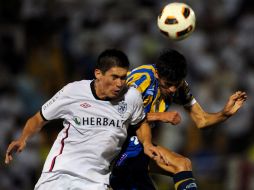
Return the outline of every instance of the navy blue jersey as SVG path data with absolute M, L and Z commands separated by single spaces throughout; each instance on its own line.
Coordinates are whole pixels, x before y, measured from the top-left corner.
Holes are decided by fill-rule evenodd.
M 151 180 L 149 176 L 148 171 L 149 157 L 144 154 L 142 144 L 138 140 L 136 136 L 135 131 L 128 131 L 128 137 L 122 150 L 116 162 L 112 172 L 111 179 L 111 185 L 114 190 L 135 190 L 139 189 L 143 190 L 153 190 L 155 189 Z M 188 85 L 186 81 L 184 81 L 175 93 L 171 97 L 163 98 L 160 91 L 158 81 L 155 76 L 155 65 L 143 65 L 138 67 L 130 72 L 127 77 L 127 82 L 128 86 L 132 86 L 136 88 L 142 95 L 144 105 L 144 109 L 146 113 L 153 112 L 163 112 L 167 111 L 171 104 L 174 103 L 179 104 L 185 106 L 191 106 L 196 102 L 195 99 L 191 93 Z

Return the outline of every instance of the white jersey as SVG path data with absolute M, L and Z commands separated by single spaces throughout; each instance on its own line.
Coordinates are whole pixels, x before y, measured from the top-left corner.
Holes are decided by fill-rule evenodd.
M 121 101 L 113 102 L 101 100 L 96 96 L 94 88 L 93 82 L 88 79 L 68 84 L 47 102 L 41 107 L 41 115 L 46 120 L 51 120 L 60 118 L 64 119 L 64 129 L 60 132 L 51 149 L 44 165 L 43 172 L 45 173 L 49 172 L 64 173 L 97 182 L 109 184 L 109 167 L 111 162 L 119 152 L 123 143 L 126 139 L 128 126 L 136 124 L 143 120 L 145 116 L 141 95 L 136 89 L 130 88 Z

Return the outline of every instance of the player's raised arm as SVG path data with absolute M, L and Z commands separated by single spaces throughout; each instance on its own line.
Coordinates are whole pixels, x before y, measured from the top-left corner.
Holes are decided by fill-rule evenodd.
M 44 121 L 40 113 L 38 111 L 35 115 L 28 119 L 22 132 L 21 136 L 16 140 L 11 142 L 7 149 L 5 159 L 5 163 L 8 164 L 13 160 L 13 153 L 18 152 L 20 152 L 25 148 L 27 139 L 34 134 L 40 131 L 40 130 L 46 122 L 47 121 Z
M 246 93 L 241 91 L 238 91 L 236 92 L 230 96 L 222 111 L 215 113 L 208 113 L 203 110 L 201 106 L 197 103 L 196 103 L 192 106 L 188 108 L 186 108 L 189 112 L 191 117 L 197 126 L 199 128 L 203 128 L 219 123 L 224 121 L 236 113 L 242 106 L 245 101 L 246 101 L 247 97 Z

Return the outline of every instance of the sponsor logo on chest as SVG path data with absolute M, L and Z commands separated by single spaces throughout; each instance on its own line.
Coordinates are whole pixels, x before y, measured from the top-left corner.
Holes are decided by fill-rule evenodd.
M 113 119 L 105 117 L 84 117 L 74 116 L 72 120 L 74 121 L 76 125 L 81 126 L 86 126 L 103 127 L 107 126 L 109 127 L 124 128 L 124 124 L 125 120 L 121 120 Z
M 103 105 L 102 107 L 98 105 L 93 105 L 93 103 L 89 102 L 90 103 L 84 102 L 78 105 L 83 108 L 81 109 L 83 110 L 87 110 L 87 114 L 82 111 L 80 113 L 76 113 L 73 117 L 72 119 L 77 126 L 92 127 L 104 127 L 109 126 L 107 127 L 124 128 L 125 126 L 125 121 L 129 118 L 128 113 L 126 116 L 127 107 L 127 103 L 124 101 L 120 101 L 122 102 L 119 102 L 115 105 L 108 107 L 113 110 L 112 111 L 111 113 L 107 112 L 108 111 L 107 105 Z M 94 109 L 90 110 L 90 108 L 96 108 L 96 110 Z M 104 108 L 107 108 L 107 109 L 104 110 Z

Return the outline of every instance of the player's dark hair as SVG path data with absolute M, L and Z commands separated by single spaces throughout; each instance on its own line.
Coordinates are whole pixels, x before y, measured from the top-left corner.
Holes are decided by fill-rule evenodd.
M 178 82 L 182 80 L 186 77 L 187 73 L 187 63 L 185 58 L 183 55 L 176 51 L 171 49 L 167 49 L 161 53 L 156 62 L 156 67 L 159 78 L 160 78 L 169 82 Z
M 113 67 L 120 67 L 129 69 L 130 64 L 127 56 L 126 55 L 126 54 L 119 50 L 115 49 L 108 49 L 104 51 L 99 55 L 95 69 L 98 69 L 102 71 L 102 73 L 104 73 Z

